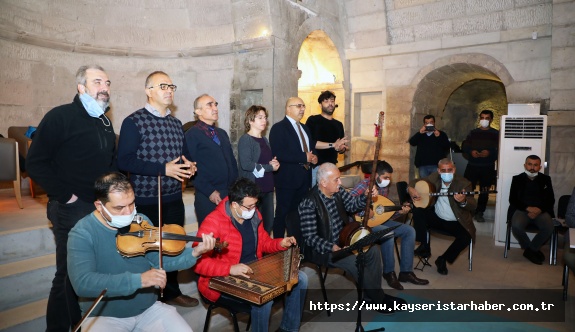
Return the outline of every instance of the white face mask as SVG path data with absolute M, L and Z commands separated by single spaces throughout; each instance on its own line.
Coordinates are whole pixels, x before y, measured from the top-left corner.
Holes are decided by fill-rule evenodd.
M 529 170 L 525 170 L 525 174 L 529 177 L 534 177 L 538 175 L 538 172 L 533 173 L 528 171 Z
M 242 219 L 245 220 L 249 220 L 254 216 L 256 208 L 254 207 L 253 209 L 246 211 L 245 211 L 240 208 L 241 214 L 240 214 L 235 211 L 237 217 Z
M 479 121 L 479 123 L 481 127 L 485 128 L 489 127 L 489 120 L 483 119 Z
M 382 180 L 380 181 L 382 182 L 376 181 L 379 188 L 383 188 L 387 187 L 390 183 L 390 180 L 389 179 L 386 179 Z
M 106 213 L 110 216 L 112 220 L 111 221 L 106 218 L 102 213 L 100 213 L 101 215 L 108 224 L 112 227 L 118 228 L 122 228 L 130 225 L 134 219 L 134 216 L 135 218 L 137 212 L 135 207 L 130 215 L 113 215 L 107 210 L 102 202 L 101 201 L 102 207 Z
M 255 177 L 256 178 L 260 178 L 264 177 L 264 175 L 265 171 L 263 167 L 259 166 L 261 167 L 258 172 L 258 167 L 256 164 L 256 168 L 255 166 L 253 173 Z

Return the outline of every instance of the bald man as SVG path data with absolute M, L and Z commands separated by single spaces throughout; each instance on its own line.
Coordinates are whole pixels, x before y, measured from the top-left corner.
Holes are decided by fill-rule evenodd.
M 274 181 L 276 189 L 276 206 L 273 230 L 274 238 L 283 238 L 286 229 L 285 218 L 290 211 L 296 210 L 301 199 L 310 188 L 311 180 L 311 166 L 317 164 L 317 159 L 315 147 L 316 143 L 313 139 L 310 131 L 306 125 L 299 123 L 305 112 L 306 105 L 300 97 L 291 97 L 286 101 L 285 112 L 285 118 L 273 125 L 270 131 L 270 143 L 273 155 L 283 166 L 275 172 Z

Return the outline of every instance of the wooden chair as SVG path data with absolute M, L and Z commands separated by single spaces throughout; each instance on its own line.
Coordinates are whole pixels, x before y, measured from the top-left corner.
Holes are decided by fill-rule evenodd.
M 2 138 L 0 140 L 0 160 L 3 160 L 0 163 L 0 181 L 12 181 L 17 202 L 19 207 L 22 209 L 23 207 L 21 195 L 21 180 L 19 160 L 18 143 L 17 141 L 11 138 Z

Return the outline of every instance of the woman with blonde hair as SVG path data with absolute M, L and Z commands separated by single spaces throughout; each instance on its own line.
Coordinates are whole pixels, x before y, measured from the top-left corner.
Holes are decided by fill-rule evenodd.
M 240 137 L 238 144 L 239 173 L 240 177 L 245 177 L 255 182 L 259 187 L 261 191 L 261 195 L 258 204 L 258 208 L 261 212 L 265 230 L 269 233 L 273 230 L 274 210 L 274 191 L 273 172 L 277 170 L 280 166 L 279 162 L 272 154 L 268 139 L 263 134 L 267 126 L 267 120 L 268 112 L 264 106 L 253 105 L 246 111 L 244 123 L 246 133 Z

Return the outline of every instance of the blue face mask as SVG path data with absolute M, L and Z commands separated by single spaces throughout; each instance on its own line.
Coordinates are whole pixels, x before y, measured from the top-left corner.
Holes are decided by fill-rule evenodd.
M 454 175 L 453 173 L 441 173 L 440 175 L 443 182 L 448 183 L 452 182 Z
M 79 98 L 87 112 L 91 117 L 98 118 L 102 115 L 104 114 L 104 109 L 97 102 L 94 98 L 87 93 L 79 94 Z

